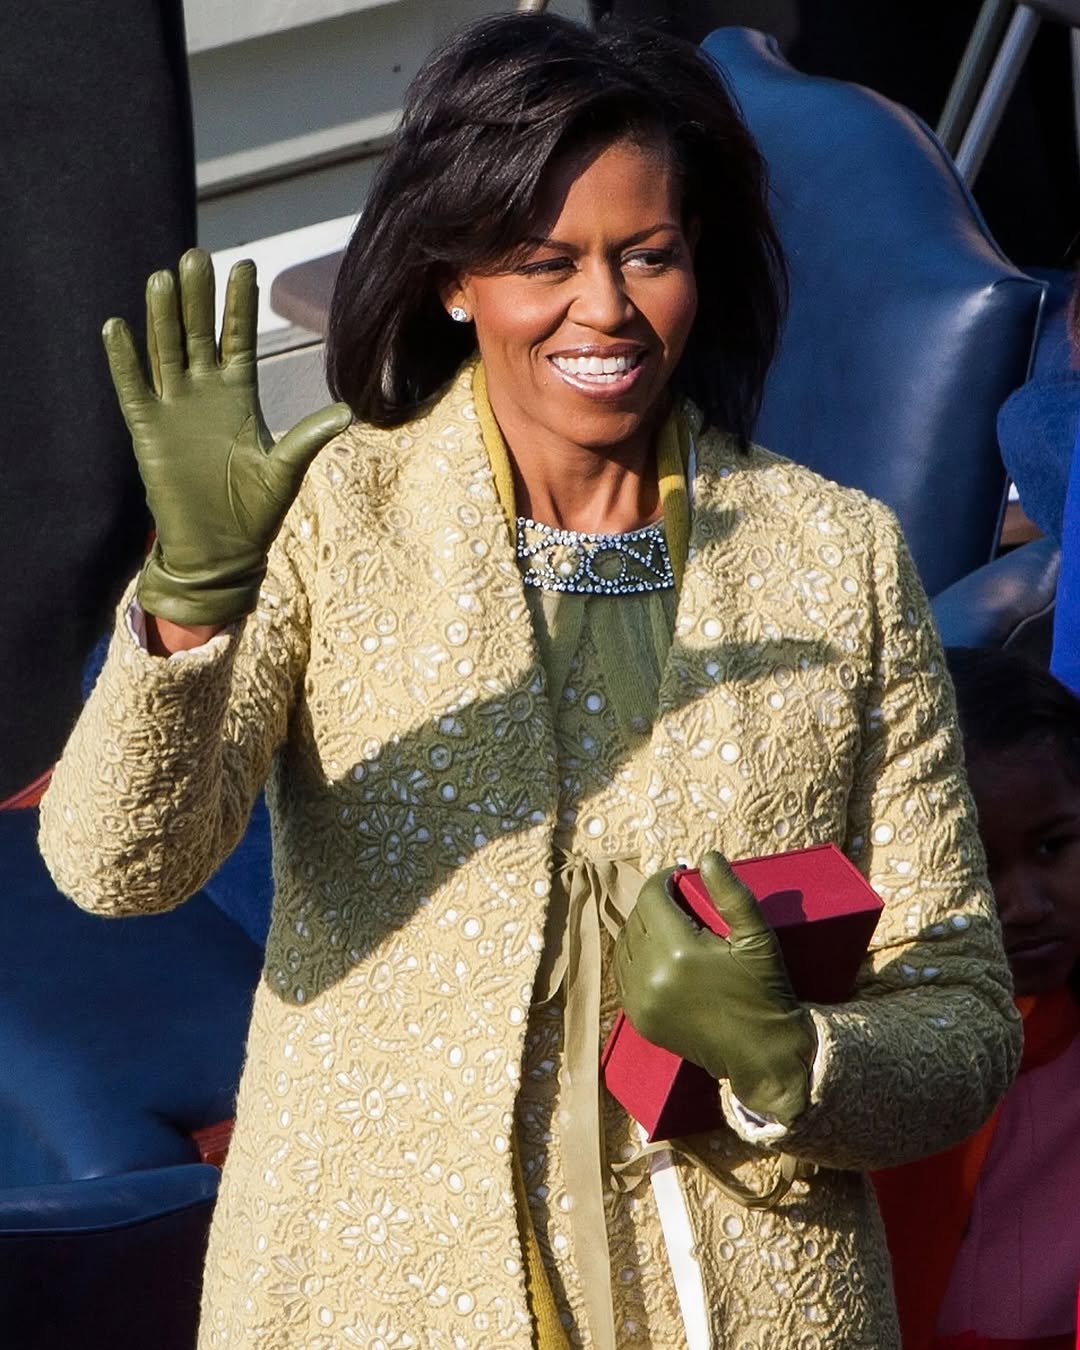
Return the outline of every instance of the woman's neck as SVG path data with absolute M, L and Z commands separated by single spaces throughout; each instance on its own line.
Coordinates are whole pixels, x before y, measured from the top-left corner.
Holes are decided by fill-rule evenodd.
M 656 466 L 656 427 L 642 428 L 638 437 L 617 447 L 597 449 L 556 443 L 534 428 L 525 431 L 500 423 L 507 448 L 513 479 L 516 513 L 549 526 L 588 533 L 625 533 L 656 521 L 662 513 Z
M 510 456 L 518 514 L 551 526 L 586 533 L 620 533 L 635 530 L 657 519 L 661 512 L 654 456 L 648 453 L 645 463 L 635 467 L 607 457 L 600 452 L 581 450 L 575 455 L 560 454 L 557 459 L 529 454 L 518 456 L 511 447 Z

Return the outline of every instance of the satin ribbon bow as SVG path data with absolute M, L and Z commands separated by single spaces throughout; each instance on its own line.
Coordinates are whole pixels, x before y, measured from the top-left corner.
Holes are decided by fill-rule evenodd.
M 542 1005 L 562 995 L 564 1031 L 563 1065 L 560 1072 L 562 1155 L 565 1182 L 571 1199 L 570 1220 L 592 1343 L 602 1350 L 615 1350 L 616 1344 L 603 1190 L 606 1173 L 602 1131 L 599 1061 L 602 955 L 601 926 L 614 938 L 631 911 L 645 878 L 630 857 L 595 858 L 559 850 L 548 922 L 548 939 L 535 986 L 535 1000 Z

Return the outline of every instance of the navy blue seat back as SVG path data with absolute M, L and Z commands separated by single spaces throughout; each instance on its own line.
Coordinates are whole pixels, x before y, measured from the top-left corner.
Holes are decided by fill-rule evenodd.
M 929 130 L 908 111 L 861 87 L 798 72 L 786 63 L 771 37 L 730 27 L 709 35 L 703 49 L 723 69 L 769 167 L 773 210 L 791 267 L 791 305 L 782 347 L 769 379 L 755 437 L 759 443 L 885 501 L 898 514 L 927 590 L 933 595 L 993 557 L 1006 487 L 994 429 L 998 407 L 1027 376 L 1044 287 L 1018 271 L 1001 255 L 947 156 Z
M 0 945 L 10 955 L 0 996 L 0 1189 L 58 1183 L 196 1161 L 197 1151 L 190 1132 L 232 1116 L 253 995 L 261 967 L 261 948 L 203 892 L 168 914 L 112 920 L 85 913 L 57 891 L 37 851 L 37 810 L 0 811 Z

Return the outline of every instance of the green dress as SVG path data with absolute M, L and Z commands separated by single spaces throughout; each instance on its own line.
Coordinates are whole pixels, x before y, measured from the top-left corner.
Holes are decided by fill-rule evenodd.
M 517 550 L 554 714 L 560 781 L 554 884 L 545 949 L 530 1016 L 516 1118 L 530 1215 L 561 1318 L 593 1344 L 657 1346 L 659 1329 L 682 1325 L 667 1253 L 655 1242 L 656 1224 L 636 1221 L 656 1201 L 648 1184 L 626 1193 L 613 1189 L 610 1162 L 629 1158 L 641 1146 L 639 1128 L 597 1084 L 599 1051 L 619 1008 L 611 967 L 614 937 L 640 886 L 635 823 L 625 804 L 640 799 L 643 756 L 652 728 L 662 672 L 672 637 L 677 592 L 662 523 L 622 536 L 582 535 L 517 521 Z

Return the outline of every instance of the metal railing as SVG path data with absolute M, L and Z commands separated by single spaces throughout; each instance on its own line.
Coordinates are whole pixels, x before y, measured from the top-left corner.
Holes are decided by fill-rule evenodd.
M 1074 120 L 1080 137 L 1080 0 L 984 0 L 938 125 L 937 133 L 965 181 L 971 185 L 977 177 L 1038 30 L 1045 19 L 1069 26 L 1073 75 Z

